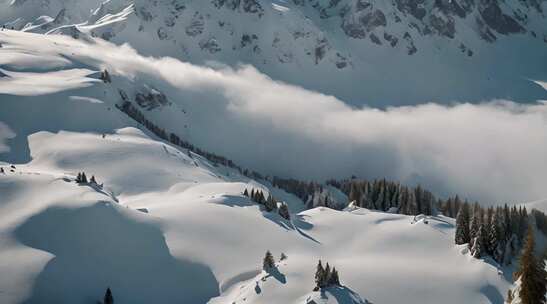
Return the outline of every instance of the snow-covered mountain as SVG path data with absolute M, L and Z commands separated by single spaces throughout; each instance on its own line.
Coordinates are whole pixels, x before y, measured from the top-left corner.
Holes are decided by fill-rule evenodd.
M 163 1 L 133 0 L 85 1 L 34 0 L 14 1 L 1 3 L 0 24 L 34 33 L 60 33 L 78 37 L 89 35 L 103 38 L 119 44 L 129 43 L 144 55 L 170 56 L 200 65 L 211 60 L 231 65 L 248 63 L 274 78 L 335 95 L 354 104 L 380 106 L 421 103 L 431 101 L 448 103 L 454 101 L 485 101 L 497 98 L 508 98 L 515 101 L 528 102 L 547 98 L 545 91 L 532 80 L 547 80 L 546 63 L 547 33 L 546 2 L 541 0 L 513 1 L 467 0 L 438 1 L 408 0 L 381 1 L 349 0 L 328 1 L 308 0 L 280 1 L 262 0 Z
M 210 104 L 201 103 L 206 96 L 196 88 L 196 83 L 221 96 L 211 97 L 210 102 L 233 95 L 238 88 L 247 86 L 246 78 L 233 71 L 199 67 L 171 59 L 144 58 L 128 47 L 118 47 L 105 41 L 5 30 L 0 32 L 0 132 L 2 160 L 10 160 L 16 164 L 0 163 L 0 192 L 0 303 L 96 303 L 110 286 L 117 303 L 339 303 L 501 303 L 511 283 L 511 267 L 499 267 L 491 258 L 477 259 L 470 256 L 466 245 L 454 245 L 454 220 L 443 216 L 404 216 L 354 207 L 339 211 L 322 207 L 307 210 L 303 201 L 259 178 L 249 178 L 232 167 L 209 161 L 204 156 L 162 139 L 163 132 L 175 132 L 184 140 L 214 135 L 195 127 L 199 120 L 214 125 L 219 114 Z M 286 203 L 290 211 L 290 221 L 243 196 L 245 189 L 258 189 Z M 332 286 L 314 293 L 314 275 L 318 259 L 337 268 L 342 286 Z M 267 249 L 273 253 L 277 264 L 275 271 L 263 271 L 261 262 Z M 76 183 L 78 172 L 96 177 L 97 183 Z M 347 204 L 347 198 L 339 191 L 335 197 Z M 291 88 L 305 97 L 301 89 Z M 251 76 L 260 75 L 247 70 Z

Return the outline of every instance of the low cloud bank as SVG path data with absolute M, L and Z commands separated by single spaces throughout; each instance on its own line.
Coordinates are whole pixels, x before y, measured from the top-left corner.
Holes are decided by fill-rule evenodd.
M 188 130 L 186 135 L 197 145 L 228 157 L 245 166 L 275 175 L 319 180 L 347 177 L 354 175 L 366 178 L 387 178 L 399 180 L 405 183 L 420 183 L 442 195 L 458 193 L 471 199 L 477 199 L 486 204 L 497 202 L 521 202 L 547 197 L 547 104 L 522 105 L 503 100 L 491 101 L 480 104 L 461 103 L 448 106 L 431 103 L 413 106 L 387 108 L 383 110 L 368 108 L 353 108 L 337 98 L 273 80 L 248 65 L 237 69 L 200 67 L 169 58 L 151 58 L 139 56 L 130 46 L 115 46 L 105 42 L 90 45 L 61 37 L 55 39 L 83 45 L 81 47 L 56 50 L 64 56 L 100 69 L 107 67 L 113 76 L 121 75 L 152 85 L 166 93 L 170 99 L 188 112 Z M 165 119 L 162 123 L 181 130 L 180 121 Z M 36 52 L 49 53 L 46 48 Z

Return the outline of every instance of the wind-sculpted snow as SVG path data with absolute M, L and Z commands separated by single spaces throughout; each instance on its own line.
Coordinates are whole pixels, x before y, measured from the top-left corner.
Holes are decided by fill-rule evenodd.
M 547 178 L 544 157 L 547 152 L 547 142 L 544 136 L 547 125 L 547 106 L 543 103 L 520 105 L 507 101 L 494 101 L 476 105 L 464 103 L 445 106 L 434 104 L 389 108 L 385 110 L 370 108 L 352 108 L 337 98 L 273 80 L 248 65 L 238 69 L 202 67 L 172 59 L 143 57 L 127 46 L 118 47 L 103 41 L 88 43 L 61 36 L 45 36 L 6 31 L 0 33 L 0 42 L 5 45 L 0 52 L 18 50 L 23 54 L 43 55 L 68 59 L 73 63 L 55 71 L 41 70 L 43 74 L 53 73 L 59 77 L 54 85 L 60 89 L 66 85 L 66 90 L 50 97 L 21 99 L 9 84 L 11 81 L 29 83 L 38 72 L 13 72 L 9 63 L 2 66 L 8 76 L 0 79 L 3 110 L 0 119 L 23 138 L 31 133 L 20 129 L 19 117 L 28 116 L 29 124 L 42 125 L 33 132 L 40 131 L 47 116 L 33 122 L 32 112 L 24 113 L 22 101 L 32 107 L 42 107 L 51 113 L 82 111 L 82 103 L 67 102 L 67 96 L 85 96 L 104 101 L 103 105 L 95 103 L 87 106 L 102 119 L 105 106 L 108 121 L 91 128 L 106 130 L 112 125 L 125 124 L 112 112 L 115 104 L 120 104 L 124 99 L 135 100 L 143 88 L 152 88 L 165 96 L 165 105 L 146 113 L 146 118 L 170 132 L 178 133 L 195 145 L 226 156 L 240 164 L 268 174 L 319 179 L 360 175 L 368 178 L 387 177 L 409 183 L 419 182 L 440 194 L 461 193 L 482 201 L 530 201 L 547 196 L 543 181 Z M 99 72 L 84 77 L 71 73 L 75 68 L 100 71 L 106 68 L 113 76 L 113 84 L 98 82 Z M 52 88 L 51 80 L 43 76 L 44 81 L 32 81 L 33 87 L 23 86 L 25 91 L 43 93 Z M 88 120 L 89 116 L 82 113 L 69 120 L 55 120 L 46 125 L 63 124 L 72 127 Z M 39 71 L 30 62 L 25 69 Z M 90 84 L 94 87 L 73 90 Z M 59 102 L 64 106 L 51 106 Z M 18 59 L 17 69 L 22 68 Z M 59 131 L 58 126 L 50 131 Z
M 324 300 L 328 303 L 346 303 L 348 299 L 361 299 L 376 303 L 436 303 L 442 297 L 444 303 L 488 303 L 488 299 L 499 299 L 509 284 L 494 266 L 473 258 L 461 247 L 453 245 L 454 221 L 443 217 L 431 217 L 426 221 L 415 221 L 410 217 L 360 209 L 349 212 L 320 208 L 292 214 L 290 221 L 262 210 L 241 194 L 244 189 L 261 189 L 268 191 L 269 187 L 240 175 L 234 170 L 220 166 L 215 167 L 199 156 L 152 139 L 134 128 L 125 128 L 112 133 L 99 133 L 61 132 L 57 133 L 41 132 L 28 137 L 32 162 L 15 166 L 15 170 L 3 164 L 6 173 L 0 175 L 0 268 L 10 276 L 0 276 L 0 289 L 11 291 L 0 295 L 1 303 L 40 303 L 44 301 L 97 302 L 107 287 L 112 288 L 115 299 L 121 303 L 149 303 L 157 300 L 163 303 L 231 303 L 247 298 L 246 303 L 307 303 L 306 299 Z M 343 288 L 313 294 L 315 265 L 320 258 L 331 263 L 339 270 Z M 280 262 L 277 271 L 265 276 L 265 281 L 253 276 L 260 272 L 261 260 L 266 250 L 271 250 L 277 262 L 282 251 L 288 258 Z M 75 174 L 82 171 L 96 177 L 102 188 L 92 184 L 75 184 Z M 304 204 L 294 197 L 289 203 L 294 213 Z

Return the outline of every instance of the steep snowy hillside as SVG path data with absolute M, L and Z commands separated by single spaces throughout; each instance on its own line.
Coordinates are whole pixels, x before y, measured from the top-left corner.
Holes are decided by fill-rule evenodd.
M 6 174 L 0 174 L 1 203 L 0 268 L 11 276 L 0 276 L 1 303 L 34 303 L 55 302 L 88 303 L 99 299 L 107 286 L 111 287 L 117 303 L 183 302 L 200 303 L 310 303 L 364 303 L 368 300 L 374 303 L 438 303 L 440 298 L 445 303 L 501 303 L 509 283 L 496 267 L 484 261 L 472 258 L 464 247 L 453 246 L 454 222 L 444 217 L 418 218 L 359 209 L 344 211 L 318 208 L 293 215 L 289 222 L 274 214 L 265 212 L 241 194 L 245 187 L 263 187 L 252 181 L 239 182 L 240 177 L 226 174 L 223 168 L 210 167 L 195 154 L 191 159 L 184 152 L 149 138 L 135 129 L 127 128 L 112 133 L 102 134 L 62 132 L 56 134 L 41 132 L 28 137 L 33 161 L 11 169 L 5 166 Z M 319 258 L 338 268 L 343 287 L 326 290 L 324 295 L 313 292 L 315 266 Z M 260 273 L 261 259 L 269 249 L 278 263 L 277 271 L 271 274 Z M 98 183 L 104 183 L 102 188 L 93 184 L 74 183 L 76 172 L 83 171 L 95 175 Z M 138 183 L 144 191 L 136 191 L 131 187 Z M 163 181 L 162 185 L 153 184 L 156 177 Z M 279 262 L 280 253 L 285 253 L 287 258 Z
M 335 95 L 356 105 L 383 106 L 429 102 L 480 101 L 503 98 L 526 102 L 547 98 L 547 93 L 532 80 L 546 81 L 547 77 L 544 67 L 547 62 L 547 33 L 546 2 L 541 0 L 514 1 L 460 0 L 447 1 L 417 0 L 374 1 L 354 0 L 330 1 L 306 0 L 250 0 L 164 1 L 131 0 L 87 1 L 83 6 L 77 1 L 28 0 L 24 1 L 5 1 L 0 7 L 0 23 L 8 27 L 36 33 L 59 33 L 79 37 L 87 35 L 101 37 L 119 44 L 129 43 L 142 53 L 157 56 L 170 56 L 199 64 L 212 60 L 231 65 L 248 62 L 274 78 Z
M 140 57 L 134 50 L 86 37 L 79 40 L 57 35 L 43 35 L 8 30 L 0 32 L 0 137 L 1 161 L 0 182 L 0 274 L 0 294 L 0 303 L 96 303 L 110 286 L 117 303 L 307 303 L 501 303 L 510 285 L 511 268 L 499 268 L 494 261 L 471 258 L 465 245 L 454 246 L 454 220 L 444 217 L 414 217 L 354 208 L 338 211 L 322 207 L 304 211 L 304 202 L 259 178 L 251 179 L 232 166 L 207 160 L 205 156 L 185 148 L 179 140 L 206 138 L 215 145 L 226 145 L 227 138 L 216 134 L 229 126 L 220 114 L 228 99 L 227 109 L 237 108 L 241 90 L 250 86 L 246 77 L 253 77 L 260 88 L 289 89 L 302 99 L 313 98 L 337 111 L 342 105 L 336 99 L 272 81 L 251 69 L 239 71 L 199 67 L 173 60 Z M 290 221 L 243 196 L 245 189 L 260 190 L 289 205 Z M 342 286 L 332 286 L 314 293 L 316 264 L 320 260 L 337 268 Z M 267 273 L 262 271 L 262 260 L 267 250 L 272 252 L 277 263 L 276 269 Z M 77 174 L 83 171 L 98 183 L 76 183 Z M 336 189 L 328 188 L 334 199 L 346 202 L 346 197 Z M 249 150 L 248 140 L 244 138 L 239 149 Z M 248 98 L 260 98 L 259 89 L 252 92 Z M 247 117 L 235 110 L 234 117 Z

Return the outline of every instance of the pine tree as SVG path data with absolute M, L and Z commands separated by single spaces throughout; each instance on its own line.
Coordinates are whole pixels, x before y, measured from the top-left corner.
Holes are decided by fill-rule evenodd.
M 250 195 L 251 200 L 255 201 L 256 202 L 257 202 L 254 189 L 252 189 Z
M 90 183 L 95 184 L 97 184 L 96 180 L 94 176 L 93 174 L 90 180 Z
M 522 254 L 520 258 L 520 264 L 517 272 L 517 276 L 520 276 L 521 282 L 521 288 L 519 294 L 522 304 L 545 304 L 546 300 L 545 295 L 547 291 L 547 273 L 545 270 L 545 264 L 543 259 L 537 259 L 534 254 L 535 245 L 533 228 L 529 226 Z
M 456 219 L 455 243 L 459 245 L 463 244 L 470 243 L 469 220 L 469 208 L 468 204 L 463 204 L 461 206 Z
M 108 287 L 104 296 L 104 299 L 103 304 L 113 304 L 114 302 L 114 301 L 110 287 L 109 289 Z
M 81 183 L 88 183 L 87 176 L 86 178 L 85 172 L 82 172 L 81 179 Z
M 243 193 L 244 196 L 249 197 L 249 194 L 247 189 L 245 189 Z
M 76 178 L 76 183 L 82 183 L 82 175 L 79 171 L 78 174 Z
M 266 271 L 268 271 L 274 268 L 275 266 L 275 261 L 273 256 L 269 250 L 268 250 L 265 255 L 264 259 L 263 260 L 263 269 Z
M 286 203 L 282 203 L 278 211 L 279 215 L 287 220 L 290 220 L 290 215 L 288 207 Z
M 288 258 L 285 253 L 282 252 L 280 256 L 280 261 L 286 260 Z

